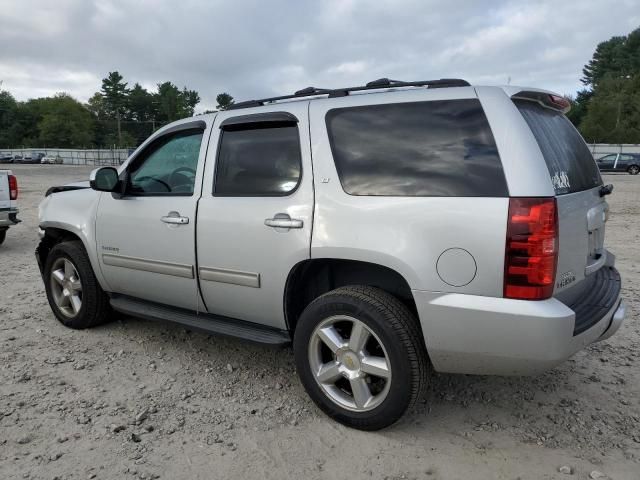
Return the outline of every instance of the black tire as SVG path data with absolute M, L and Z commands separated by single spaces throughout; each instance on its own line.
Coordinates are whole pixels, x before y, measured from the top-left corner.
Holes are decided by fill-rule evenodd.
M 362 430 L 379 430 L 396 422 L 418 399 L 422 398 L 427 384 L 428 360 L 423 337 L 417 319 L 401 301 L 384 290 L 367 286 L 345 286 L 329 292 L 319 297 L 306 307 L 297 324 L 294 339 L 294 352 L 297 370 L 302 383 L 309 395 L 322 411 L 335 420 L 345 425 Z M 364 324 L 379 340 L 386 352 L 392 373 L 388 392 L 379 405 L 369 411 L 353 411 L 343 407 L 330 398 L 318 384 L 310 364 L 310 352 L 313 333 L 318 325 L 326 319 L 340 315 L 355 318 Z
M 632 175 L 637 175 L 639 172 L 640 174 L 640 166 L 636 165 L 632 165 L 628 167 L 628 173 Z
M 108 322 L 111 311 L 108 297 L 99 284 L 95 276 L 87 254 L 82 243 L 78 241 L 69 241 L 60 243 L 54 246 L 47 257 L 45 264 L 43 277 L 48 301 L 54 314 L 59 321 L 69 328 L 78 329 L 90 328 Z M 52 268 L 58 259 L 65 259 L 71 261 L 78 274 L 82 289 L 82 300 L 81 307 L 73 317 L 64 314 L 56 302 L 52 292 Z
M 7 232 L 7 229 L 0 229 L 0 245 L 5 241 Z

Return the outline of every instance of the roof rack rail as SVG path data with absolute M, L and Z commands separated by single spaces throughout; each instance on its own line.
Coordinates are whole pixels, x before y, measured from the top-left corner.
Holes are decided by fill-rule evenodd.
M 396 80 L 391 80 L 387 78 L 381 78 L 372 81 L 363 86 L 350 87 L 333 89 L 327 89 L 312 87 L 308 87 L 297 91 L 292 95 L 288 95 L 266 98 L 259 100 L 252 100 L 235 103 L 228 108 L 229 110 L 256 107 L 282 100 L 287 100 L 313 96 L 327 95 L 330 98 L 347 96 L 352 92 L 398 87 L 422 87 L 435 88 L 456 87 L 471 86 L 466 80 L 449 78 L 435 80 L 431 80 L 408 82 Z

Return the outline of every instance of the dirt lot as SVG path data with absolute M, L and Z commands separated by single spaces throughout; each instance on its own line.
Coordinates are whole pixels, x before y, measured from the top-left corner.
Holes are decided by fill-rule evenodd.
M 35 479 L 225 479 L 232 478 L 297 479 L 369 478 L 380 479 L 536 479 L 591 478 L 640 479 L 640 258 L 640 177 L 609 175 L 604 181 L 615 184 L 607 235 L 608 248 L 616 252 L 629 309 L 626 323 L 616 337 L 579 353 L 563 365 L 537 378 L 523 378 L 435 375 L 426 402 L 392 428 L 373 434 L 346 429 L 323 416 L 307 397 L 296 377 L 291 350 L 271 350 L 142 320 L 125 319 L 88 331 L 70 331 L 57 322 L 49 310 L 33 254 L 37 241 L 37 205 L 48 186 L 87 178 L 89 168 L 64 166 L 13 166 L 19 178 L 23 224 L 11 229 L 0 252 L 0 479 L 26 478 Z

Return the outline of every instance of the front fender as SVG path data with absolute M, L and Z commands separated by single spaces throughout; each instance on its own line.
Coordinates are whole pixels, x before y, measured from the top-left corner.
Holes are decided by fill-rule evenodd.
M 40 203 L 38 213 L 40 229 L 44 231 L 46 236 L 47 229 L 53 229 L 68 232 L 81 240 L 87 253 L 97 280 L 105 292 L 110 290 L 100 268 L 96 248 L 97 244 L 95 236 L 95 218 L 102 193 L 89 189 L 78 189 L 50 194 Z

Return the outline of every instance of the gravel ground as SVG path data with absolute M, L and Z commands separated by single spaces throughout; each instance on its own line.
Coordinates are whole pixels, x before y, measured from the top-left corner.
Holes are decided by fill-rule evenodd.
M 435 374 L 426 401 L 387 431 L 366 433 L 348 429 L 327 419 L 308 399 L 296 377 L 291 350 L 273 350 L 198 333 L 163 324 L 126 318 L 89 331 L 71 331 L 57 322 L 50 311 L 33 254 L 37 241 L 37 205 L 47 187 L 87 178 L 90 168 L 66 166 L 11 166 L 19 178 L 22 224 L 10 230 L 0 255 L 0 478 L 61 479 L 226 479 L 230 478 L 299 479 L 367 478 L 384 479 L 536 479 L 591 478 L 640 479 L 640 304 L 638 300 L 640 273 L 640 177 L 607 174 L 604 181 L 615 184 L 606 244 L 616 254 L 628 307 L 627 321 L 617 335 L 608 341 L 593 345 L 552 371 L 532 379 Z

